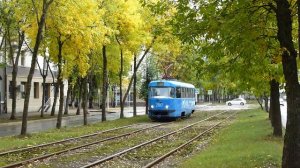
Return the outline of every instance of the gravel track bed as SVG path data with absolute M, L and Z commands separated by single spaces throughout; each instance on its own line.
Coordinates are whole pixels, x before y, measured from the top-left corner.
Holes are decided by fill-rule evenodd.
M 183 131 L 179 133 L 169 136 L 163 139 L 145 146 L 145 147 L 137 149 L 133 151 L 123 155 L 119 157 L 104 163 L 98 166 L 99 167 L 113 168 L 117 167 L 119 168 L 140 167 L 144 166 L 148 163 L 166 153 L 179 146 L 204 131 L 208 128 L 219 122 L 216 121 L 208 121 L 201 124 Z M 186 156 L 188 152 L 189 154 L 193 148 L 194 150 L 194 147 L 189 145 L 187 148 L 182 150 L 186 152 L 178 155 L 178 159 L 179 158 Z M 211 136 L 211 135 L 212 134 L 208 133 L 202 138 L 204 139 Z M 173 161 L 172 161 L 170 166 L 173 167 Z M 166 167 L 164 166 L 159 166 L 162 167 Z
M 168 132 L 170 130 L 157 130 L 153 127 L 152 129 L 137 133 L 110 141 L 105 142 L 82 148 L 72 151 L 70 151 L 61 155 L 55 156 L 43 161 L 43 163 L 39 162 L 37 163 L 39 164 L 34 164 L 34 167 L 79 167 L 79 165 L 83 165 L 89 161 L 92 161 L 97 160 L 103 158 L 109 154 L 124 150 L 131 146 L 134 146 L 145 141 L 153 138 L 154 136 L 161 135 Z
M 166 158 L 161 162 L 156 165 L 153 166 L 153 168 L 162 168 L 160 167 L 167 168 L 171 168 L 178 167 L 183 161 L 196 154 L 198 154 L 202 152 L 205 148 L 209 146 L 213 136 L 218 133 L 219 130 L 229 125 L 235 121 L 236 116 L 234 116 L 230 118 L 230 119 L 223 123 L 218 126 L 210 132 L 206 133 L 206 134 L 190 144 L 184 148 L 176 152 L 172 155 Z M 217 123 L 217 121 L 216 121 L 213 125 Z M 223 119 L 226 118 L 224 115 Z
M 97 166 L 94 167 L 116 168 L 114 167 L 123 168 L 129 168 L 142 167 L 164 154 L 174 149 L 205 130 L 210 127 L 225 119 L 229 114 L 225 114 L 211 120 L 203 122 L 176 135 L 176 134 L 154 143 L 148 145 L 140 149 L 137 149 L 130 153 L 126 154 Z M 219 128 L 225 127 L 229 123 L 225 124 L 223 123 L 211 132 L 207 133 L 197 140 L 164 160 L 164 161 L 153 167 L 164 167 L 168 168 L 168 167 L 172 168 L 178 166 L 176 165 L 193 154 L 201 151 L 208 145 L 210 141 L 212 136 L 216 133 Z
M 107 133 L 91 138 L 91 141 L 103 139 L 107 137 L 125 133 L 126 132 L 131 132 L 128 130 L 135 130 L 162 123 L 167 123 L 167 125 L 162 126 L 143 131 L 129 136 L 110 141 L 105 142 L 76 150 L 66 153 L 48 158 L 42 161 L 38 161 L 24 166 L 25 167 L 40 167 L 44 168 L 49 167 L 53 168 L 57 167 L 61 168 L 66 167 L 68 168 L 79 167 L 112 154 L 144 142 L 159 136 L 181 128 L 187 125 L 218 113 L 220 111 L 211 111 L 209 112 L 195 112 L 192 117 L 171 122 L 153 122 L 140 124 L 132 128 L 128 128 L 116 131 L 113 133 Z M 188 129 L 188 131 L 183 131 L 177 135 L 176 134 L 152 144 L 150 144 L 142 148 L 121 156 L 120 158 L 114 159 L 96 167 L 142 167 L 160 155 L 167 152 L 171 149 L 175 148 L 175 146 L 183 143 L 209 126 L 223 119 L 228 115 L 223 114 L 215 118 Z M 185 153 L 177 152 L 181 156 L 188 156 L 193 153 L 203 149 L 209 142 L 209 138 L 201 139 L 192 145 L 189 145 Z M 175 159 L 172 157 L 179 158 L 175 160 L 183 159 L 186 157 L 177 157 L 177 153 L 175 156 L 169 157 Z M 171 161 L 172 165 L 166 164 L 164 166 L 175 167 Z M 67 148 L 63 144 L 61 148 Z M 157 151 L 159 152 L 152 152 Z
M 97 140 L 103 139 L 114 136 L 134 131 L 139 129 L 144 128 L 151 126 L 156 125 L 155 123 L 145 123 L 141 124 L 138 124 L 133 127 L 124 128 L 119 130 L 115 130 L 110 132 L 101 133 L 101 134 L 89 137 L 77 139 L 49 146 L 41 147 L 33 149 L 26 151 L 14 153 L 8 155 L 4 155 L 0 156 L 1 163 L 2 162 L 4 162 L 8 164 L 12 164 L 20 161 L 44 155 L 63 150 L 77 146 L 93 142 Z M 40 161 L 35 161 L 38 162 Z

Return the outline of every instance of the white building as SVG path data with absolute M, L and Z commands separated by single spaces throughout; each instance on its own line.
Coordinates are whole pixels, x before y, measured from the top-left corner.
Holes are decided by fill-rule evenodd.
M 11 114 L 12 108 L 12 86 L 11 88 L 12 80 L 12 65 L 9 60 L 5 60 L 4 54 L 0 52 L 0 62 L 3 63 L 7 62 L 7 66 L 1 67 L 0 70 L 0 91 L 1 107 L 0 114 L 6 112 Z M 40 109 L 42 105 L 43 87 L 43 79 L 39 67 L 41 68 L 41 71 L 43 71 L 43 66 L 46 71 L 47 64 L 42 56 L 38 56 L 37 63 L 33 77 L 32 81 L 29 106 L 28 112 L 36 112 Z M 17 78 L 17 93 L 16 112 L 18 113 L 23 112 L 24 101 L 25 91 L 25 86 L 29 72 L 30 67 L 31 63 L 32 53 L 27 51 L 20 56 L 19 60 Z M 48 68 L 48 73 L 46 78 L 45 87 L 46 88 L 45 95 L 45 101 L 47 101 L 52 105 L 53 98 L 54 94 L 54 89 L 53 82 L 56 82 L 57 70 L 56 65 L 50 63 L 49 67 L 53 73 L 51 73 Z M 49 107 L 48 111 L 52 110 Z

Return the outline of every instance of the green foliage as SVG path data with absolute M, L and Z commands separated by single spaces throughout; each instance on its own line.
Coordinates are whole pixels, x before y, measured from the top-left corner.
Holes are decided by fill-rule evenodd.
M 158 74 L 157 63 L 154 58 L 155 57 L 148 57 L 146 61 L 146 67 L 144 67 L 145 71 L 145 73 L 143 77 L 143 81 L 140 88 L 139 93 L 139 97 L 143 99 L 143 100 L 147 100 L 148 92 L 148 84 L 151 82 L 149 81 L 158 80 Z
M 275 78 L 280 81 L 282 78 L 282 68 L 278 63 L 280 62 L 279 58 L 280 52 L 278 43 L 276 39 L 276 27 L 275 16 L 262 7 L 265 2 L 235 1 L 226 1 L 222 2 L 197 0 L 190 4 L 189 1 L 180 0 L 173 3 L 177 9 L 176 17 L 172 22 L 174 29 L 182 41 L 193 46 L 194 51 L 198 56 L 198 62 L 194 64 L 197 72 L 197 76 L 203 80 L 202 85 L 207 88 L 213 88 L 217 85 L 222 85 L 230 89 L 246 90 L 251 91 L 257 94 L 261 94 L 268 91 L 268 83 L 270 79 Z

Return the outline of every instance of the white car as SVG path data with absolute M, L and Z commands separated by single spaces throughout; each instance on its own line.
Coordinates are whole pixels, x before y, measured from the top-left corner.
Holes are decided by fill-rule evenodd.
M 226 105 L 230 106 L 233 105 L 245 105 L 246 104 L 246 100 L 242 98 L 237 98 L 226 102 Z

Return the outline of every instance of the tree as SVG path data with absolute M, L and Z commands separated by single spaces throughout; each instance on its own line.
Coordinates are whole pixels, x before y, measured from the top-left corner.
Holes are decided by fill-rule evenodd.
M 69 77 L 73 70 L 76 65 L 80 76 L 83 78 L 86 76 L 89 68 L 90 67 L 88 62 L 89 58 L 89 54 L 91 50 L 95 46 L 93 41 L 98 32 L 92 27 L 99 22 L 99 17 L 101 17 L 101 13 L 97 10 L 98 6 L 97 1 L 88 1 L 75 1 L 76 3 L 68 1 L 63 2 L 61 1 L 53 3 L 53 6 L 50 8 L 49 12 L 51 15 L 47 22 L 47 40 L 48 40 L 50 56 L 54 62 L 58 63 L 58 69 L 57 84 L 60 88 L 60 93 L 59 108 L 57 122 L 57 128 L 61 128 L 61 121 L 63 112 L 64 102 L 64 87 L 63 80 Z
M 271 109 L 270 108 L 271 119 L 271 123 L 274 129 L 273 130 L 273 135 L 275 136 L 282 137 L 282 130 L 281 117 L 280 110 L 279 93 L 279 82 L 278 82 L 274 79 L 273 78 L 270 82 L 271 93 L 270 97 L 271 97 L 270 101 L 270 105 Z
M 25 37 L 25 33 L 21 29 L 21 27 L 22 21 L 19 21 L 15 11 L 16 9 L 15 5 L 16 5 L 14 1 L 8 1 L 10 2 L 3 1 L 5 2 L 1 2 L 1 14 L 3 18 L 1 19 L 2 21 L 2 31 L 4 31 L 5 32 L 3 37 L 1 41 L 6 40 L 8 44 L 8 58 L 10 62 L 12 65 L 12 83 L 10 87 L 11 87 L 12 97 L 12 110 L 10 119 L 15 121 L 16 117 L 16 111 L 17 89 L 17 85 L 16 81 L 18 70 L 18 63 L 22 52 L 22 48 L 24 43 Z M 15 46 L 14 42 L 17 42 L 17 46 Z M 1 45 L 2 46 L 3 42 Z
M 42 101 L 42 105 L 40 109 L 41 110 L 41 114 L 40 117 L 44 117 L 44 110 L 47 108 L 49 108 L 49 106 L 44 104 L 49 100 L 49 97 L 46 101 L 45 97 L 46 99 L 45 95 L 46 91 L 46 78 L 48 75 L 49 69 L 51 73 L 53 75 L 53 74 L 49 66 L 49 57 L 46 56 L 46 50 L 44 50 L 44 52 L 43 57 L 44 55 L 43 63 L 43 67 L 41 68 L 39 64 L 38 64 L 41 76 L 42 76 L 43 80 L 43 88 Z M 54 82 L 54 75 L 53 77 L 52 75 L 53 80 Z
M 291 5 L 289 1 L 285 0 L 277 0 L 274 5 L 270 3 L 270 8 L 274 11 L 276 15 L 277 27 L 278 28 L 277 37 L 280 44 L 280 48 L 282 49 L 282 54 L 281 52 L 282 60 L 283 70 L 286 83 L 287 105 L 287 118 L 286 131 L 284 141 L 283 158 L 282 163 L 282 167 L 300 167 L 300 160 L 297 158 L 300 158 L 300 145 L 299 147 L 300 139 L 300 109 L 298 105 L 300 102 L 300 86 L 298 80 L 298 70 L 296 56 L 297 58 L 297 52 L 294 47 L 294 44 L 292 34 L 292 16 L 290 7 Z
M 87 116 L 88 112 L 87 107 L 87 93 L 88 95 L 87 80 L 88 80 L 87 77 L 86 75 L 86 77 L 82 79 L 83 89 L 83 98 L 82 98 L 83 100 L 82 105 L 83 107 L 84 125 L 87 125 L 88 121 L 87 120 Z
M 157 80 L 158 78 L 158 72 L 157 63 L 154 58 L 155 57 L 147 57 L 146 60 L 146 67 L 143 67 L 144 70 L 145 68 L 145 73 L 143 77 L 144 78 L 144 82 L 142 82 L 142 85 L 139 91 L 139 96 L 143 99 L 144 99 L 146 103 L 146 107 L 145 108 L 146 114 L 148 114 L 148 87 L 149 83 L 153 80 Z
M 171 19 L 173 15 L 173 8 L 167 8 L 168 4 L 163 1 L 154 1 L 150 0 L 148 1 L 144 1 L 142 2 L 143 12 L 142 16 L 145 21 L 145 25 L 142 28 L 148 31 L 146 38 L 143 43 L 140 43 L 140 47 L 134 52 L 132 53 L 141 53 L 139 54 L 135 54 L 139 56 L 136 59 L 136 65 L 128 86 L 122 101 L 123 101 L 123 105 L 125 102 L 131 87 L 134 82 L 135 84 L 134 80 L 136 77 L 137 72 L 141 64 L 144 60 L 147 55 L 155 50 L 155 46 L 159 46 L 160 44 L 164 44 L 163 37 L 168 35 L 171 34 L 170 29 L 171 28 L 167 26 L 167 24 Z
M 25 89 L 25 96 L 23 112 L 22 123 L 21 131 L 21 135 L 25 135 L 27 132 L 27 123 L 28 111 L 30 95 L 31 85 L 33 75 L 36 63 L 36 61 L 39 49 L 42 39 L 42 35 L 47 15 L 48 10 L 50 6 L 53 2 L 55 0 L 44 0 L 40 3 L 35 3 L 37 2 L 31 0 L 32 4 L 28 4 L 31 2 L 25 1 L 24 0 L 24 4 L 20 4 L 20 6 L 24 5 L 26 7 L 21 7 L 22 11 L 27 11 L 31 12 L 32 10 L 28 10 L 33 8 L 33 13 L 29 13 L 31 19 L 30 22 L 33 26 L 33 36 L 29 36 L 32 40 L 34 44 L 34 49 L 32 54 L 32 58 L 31 65 L 27 79 L 27 83 Z M 18 15 L 21 16 L 23 15 Z
M 103 55 L 102 53 L 103 57 L 103 79 L 102 83 L 103 81 L 102 90 L 102 105 L 101 103 L 102 109 L 102 121 L 106 121 L 106 101 L 107 97 L 108 81 L 107 64 L 107 62 L 106 47 L 104 44 L 102 49 Z
M 226 47 L 224 51 L 233 51 L 243 53 L 248 50 L 253 54 L 248 58 L 259 58 L 260 62 L 268 61 L 271 65 L 269 54 L 263 54 L 269 52 L 268 45 L 268 40 L 274 38 L 278 42 L 275 46 L 280 49 L 277 54 L 281 55 L 281 61 L 283 68 L 283 72 L 286 84 L 287 102 L 288 105 L 287 110 L 288 115 L 284 146 L 282 167 L 299 167 L 300 162 L 298 158 L 300 157 L 299 140 L 300 133 L 299 120 L 299 99 L 300 94 L 298 78 L 297 62 L 296 61 L 297 53 L 294 47 L 293 39 L 292 24 L 293 19 L 292 12 L 295 1 L 279 0 L 274 1 L 268 1 L 260 2 L 256 1 L 248 2 L 241 1 L 215 3 L 208 1 L 197 1 L 194 12 L 185 15 L 192 16 L 188 18 L 199 19 L 188 26 L 183 27 L 183 33 L 189 34 L 184 38 L 194 35 L 193 40 L 195 42 L 205 39 L 220 46 Z M 198 27 L 201 21 L 201 31 L 205 30 L 206 34 L 199 35 L 197 31 L 188 33 L 191 27 Z M 196 11 L 202 11 L 200 16 Z M 238 59 L 234 60 L 240 60 L 241 55 L 238 55 Z M 257 50 L 253 50 L 253 46 L 256 46 Z M 179 5 L 180 8 L 187 7 Z M 264 56 L 263 58 L 257 56 Z M 200 8 L 200 3 L 202 3 Z

